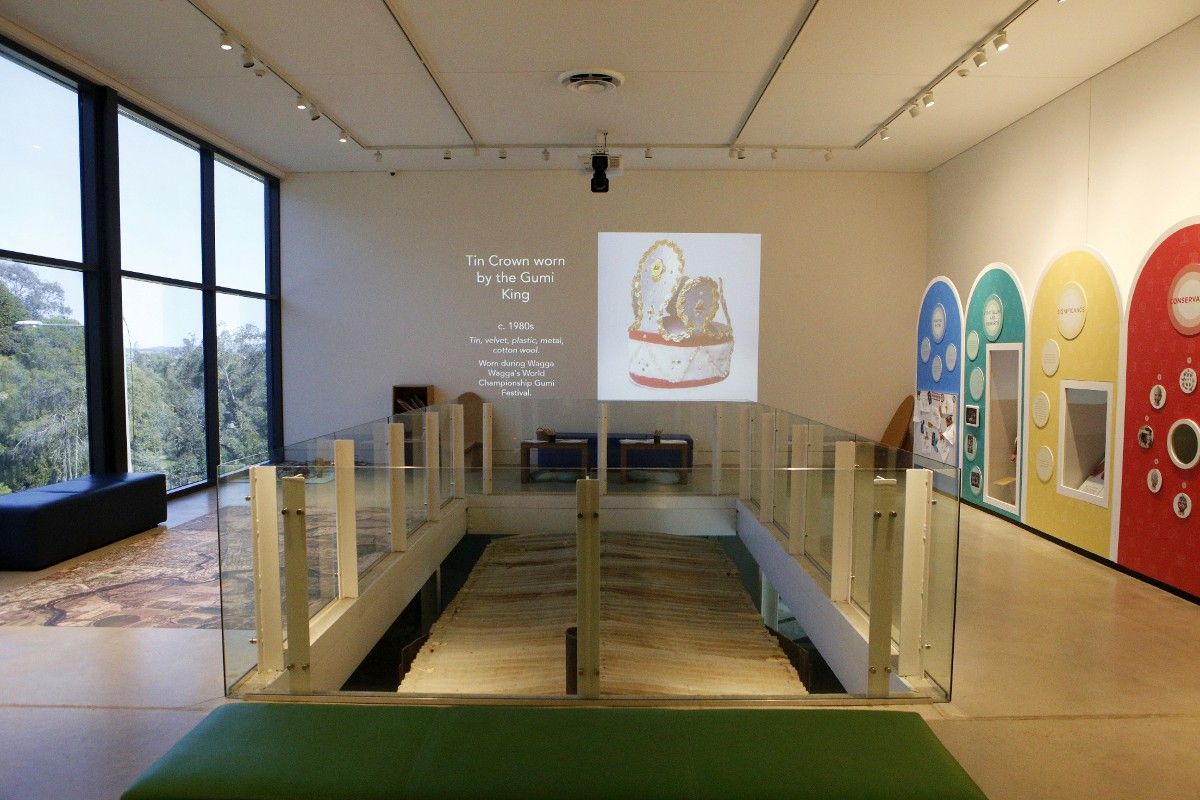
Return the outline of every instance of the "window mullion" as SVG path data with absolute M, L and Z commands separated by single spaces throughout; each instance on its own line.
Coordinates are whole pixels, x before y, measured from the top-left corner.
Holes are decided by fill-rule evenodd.
M 216 313 L 216 294 L 214 288 L 216 280 L 214 157 L 210 149 L 202 148 L 200 154 L 201 182 L 201 246 L 203 326 L 205 427 L 207 478 L 211 481 L 216 479 L 218 465 L 220 461 L 220 415 L 218 395 L 218 339 Z

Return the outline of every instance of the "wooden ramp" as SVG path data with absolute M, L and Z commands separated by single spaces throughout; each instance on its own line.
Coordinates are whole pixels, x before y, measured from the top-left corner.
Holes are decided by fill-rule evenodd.
M 740 582 L 737 571 L 717 542 L 707 539 L 654 534 L 606 533 L 601 537 L 601 692 L 613 696 L 656 696 L 795 695 L 807 693 L 788 660 L 764 625 Z M 565 692 L 564 631 L 575 623 L 575 535 L 529 534 L 499 539 L 489 545 L 459 594 L 432 628 L 431 635 L 399 687 L 399 693 L 436 694 L 559 695 Z

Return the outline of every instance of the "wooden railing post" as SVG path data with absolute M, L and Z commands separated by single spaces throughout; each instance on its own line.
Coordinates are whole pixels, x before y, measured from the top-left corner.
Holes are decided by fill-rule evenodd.
M 599 697 L 600 680 L 600 577 L 599 506 L 599 481 L 586 479 L 577 481 L 577 530 L 576 534 L 577 556 L 577 693 L 580 698 L 593 699 Z
M 334 446 L 335 514 L 337 553 L 338 594 L 340 598 L 354 598 L 358 596 L 358 566 L 357 545 L 355 444 L 353 440 L 336 440 Z
M 309 605 L 304 476 L 297 476 L 283 478 L 284 559 L 285 581 L 287 596 L 287 650 L 286 665 L 289 691 L 295 694 L 309 694 L 311 689 Z
M 388 427 L 389 498 L 392 551 L 401 552 L 407 549 L 407 470 L 405 447 L 405 423 L 390 423 Z

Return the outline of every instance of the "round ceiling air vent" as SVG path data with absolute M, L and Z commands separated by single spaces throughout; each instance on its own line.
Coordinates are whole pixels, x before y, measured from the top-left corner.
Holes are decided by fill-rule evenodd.
M 590 69 L 588 70 L 569 70 L 560 74 L 558 78 L 560 84 L 575 92 L 583 94 L 599 94 L 611 91 L 622 85 L 625 77 L 620 73 L 610 70 Z

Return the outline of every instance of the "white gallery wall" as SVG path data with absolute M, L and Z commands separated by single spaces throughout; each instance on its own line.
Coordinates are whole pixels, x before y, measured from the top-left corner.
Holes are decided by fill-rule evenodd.
M 1083 245 L 1094 247 L 1110 262 L 1126 303 L 1134 275 L 1151 245 L 1176 221 L 1200 214 L 1200 150 L 1195 141 L 1200 126 L 1200 71 L 1195 68 L 1195 53 L 1200 51 L 1200 19 L 1190 22 L 952 160 L 929 174 L 929 276 L 947 274 L 965 294 L 980 270 L 993 261 L 1007 262 L 1018 273 L 1028 296 L 1034 291 L 1039 276 L 1056 253 Z M 985 76 L 975 75 L 964 80 L 986 80 Z
M 552 287 L 536 287 L 539 335 L 563 336 L 564 345 L 556 350 L 555 387 L 540 397 L 595 398 L 596 386 L 596 234 L 601 231 L 760 233 L 762 237 L 759 400 L 868 435 L 879 437 L 900 399 L 912 389 L 912 311 L 926 282 L 926 177 L 913 174 L 634 171 L 613 178 L 610 194 L 590 194 L 586 176 L 564 171 L 465 171 L 461 172 L 301 174 L 289 177 L 282 185 L 282 251 L 285 438 L 293 441 L 387 415 L 392 384 L 435 384 L 443 400 L 473 390 L 488 400 L 500 399 L 497 391 L 478 387 L 480 350 L 466 338 L 497 325 L 497 289 L 477 286 L 467 254 L 565 258 Z M 623 305 L 610 313 L 632 320 L 631 306 Z M 512 320 L 522 320 L 522 304 L 512 304 Z

